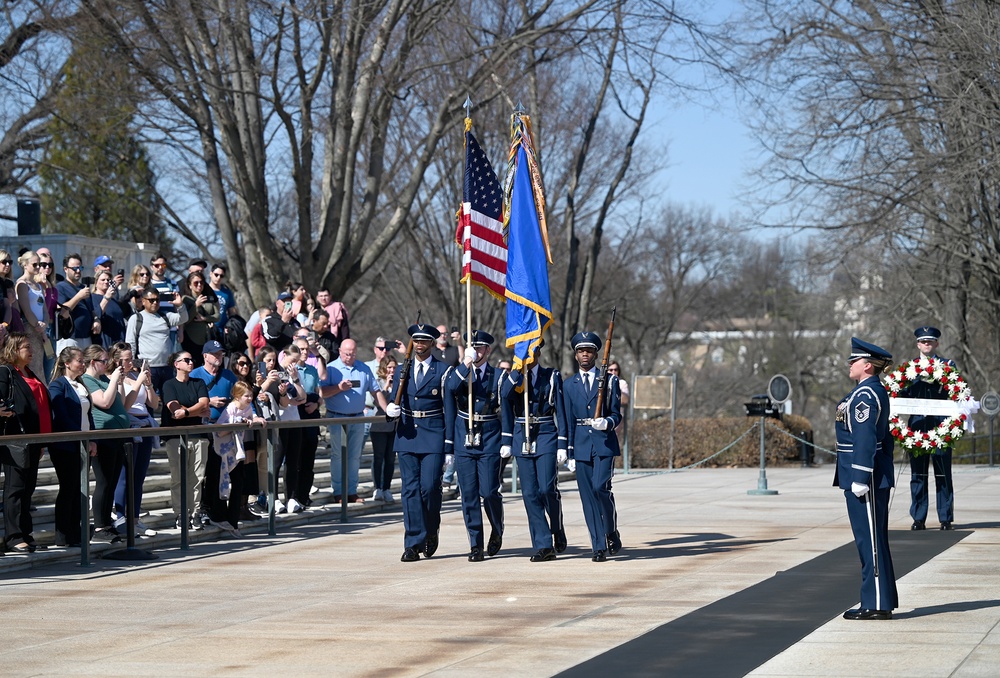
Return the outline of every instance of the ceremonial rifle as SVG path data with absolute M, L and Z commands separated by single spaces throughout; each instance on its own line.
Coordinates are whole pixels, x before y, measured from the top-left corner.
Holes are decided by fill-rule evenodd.
M 605 343 L 603 357 L 598 380 L 597 401 L 595 407 L 594 419 L 602 418 L 603 406 L 606 391 L 608 372 L 608 367 L 611 353 L 616 310 L 616 305 L 612 310 L 611 318 L 608 329 Z
M 413 338 L 410 337 L 400 375 L 399 383 L 394 402 L 397 406 L 401 406 L 402 396 L 408 385 L 409 377 L 412 366 L 412 356 L 414 345 Z M 416 324 L 419 325 L 421 313 L 418 309 Z

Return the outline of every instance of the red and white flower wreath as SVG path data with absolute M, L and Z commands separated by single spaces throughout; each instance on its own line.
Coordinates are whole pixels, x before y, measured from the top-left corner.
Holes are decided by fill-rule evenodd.
M 883 378 L 890 397 L 899 397 L 901 391 L 918 380 L 941 385 L 951 400 L 968 405 L 974 404 L 969 386 L 956 368 L 940 358 L 921 357 L 902 364 Z M 890 433 L 908 450 L 915 455 L 930 454 L 936 450 L 950 447 L 965 434 L 968 415 L 965 411 L 956 416 L 946 418 L 935 429 L 925 432 L 911 430 L 907 424 L 902 422 L 898 415 L 889 418 Z M 960 408 L 969 411 L 969 406 Z

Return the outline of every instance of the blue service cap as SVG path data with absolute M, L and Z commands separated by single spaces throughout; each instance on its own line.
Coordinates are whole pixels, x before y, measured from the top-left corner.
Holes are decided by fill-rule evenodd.
M 582 332 L 575 334 L 571 341 L 571 345 L 574 350 L 581 348 L 591 348 L 598 349 L 601 345 L 601 339 L 596 333 L 590 332 Z
M 886 350 L 871 343 L 861 340 L 856 337 L 852 337 L 850 361 L 852 362 L 859 359 L 877 360 L 892 361 L 892 355 Z
M 439 330 L 433 325 L 421 323 L 412 325 L 408 329 L 408 334 L 415 340 L 421 339 L 428 340 L 436 340 L 440 335 Z
M 927 340 L 932 341 L 938 341 L 941 335 L 941 331 L 935 327 L 929 326 L 922 326 L 915 329 L 914 334 L 918 342 L 919 341 Z
M 495 340 L 493 336 L 487 332 L 482 330 L 473 330 L 471 343 L 469 340 L 468 333 L 463 333 L 463 339 L 469 346 L 491 346 Z

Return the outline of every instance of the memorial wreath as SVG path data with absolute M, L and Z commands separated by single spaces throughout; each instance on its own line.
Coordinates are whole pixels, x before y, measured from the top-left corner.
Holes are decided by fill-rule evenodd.
M 940 385 L 951 400 L 961 403 L 972 403 L 971 389 L 957 369 L 941 358 L 920 357 L 903 364 L 885 376 L 884 381 L 890 397 L 899 397 L 902 390 L 919 380 Z M 911 430 L 907 424 L 902 421 L 899 415 L 891 416 L 889 422 L 891 434 L 909 451 L 914 455 L 930 454 L 937 450 L 950 447 L 965 434 L 968 414 L 962 411 L 959 415 L 945 418 L 935 429 L 925 432 Z

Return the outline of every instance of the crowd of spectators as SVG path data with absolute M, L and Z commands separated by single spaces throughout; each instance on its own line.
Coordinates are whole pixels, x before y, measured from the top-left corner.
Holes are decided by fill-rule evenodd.
M 0 249 L 0 420 L 3 436 L 53 431 L 80 433 L 96 482 L 92 505 L 91 541 L 115 542 L 123 539 L 129 502 L 136 516 L 142 515 L 143 488 L 154 447 L 165 446 L 170 472 L 170 501 L 177 528 L 186 522 L 197 531 L 209 523 L 239 537 L 239 521 L 255 520 L 266 514 L 267 448 L 252 434 L 187 435 L 186 501 L 181 502 L 181 438 L 168 429 L 188 425 L 318 419 L 324 416 L 351 417 L 386 412 L 386 393 L 404 344 L 378 337 L 370 360 L 364 363 L 350 334 L 348 310 L 324 288 L 311 295 L 305 284 L 290 281 L 271 306 L 256 309 L 246 321 L 240 314 L 225 264 L 194 260 L 176 283 L 168 274 L 168 258 L 159 252 L 127 273 L 106 256 L 98 256 L 90 267 L 80 254 L 67 254 L 58 275 L 49 251 L 24 249 L 17 257 Z M 55 544 L 78 547 L 85 535 L 80 514 L 80 442 L 70 441 L 45 447 L 3 445 L 5 550 L 29 552 L 40 548 L 32 534 L 31 502 L 41 457 L 49 453 L 59 484 L 55 507 Z M 370 435 L 376 452 L 373 464 L 374 501 L 394 502 L 390 488 L 395 469 L 391 424 L 330 426 L 331 490 L 334 501 L 364 502 L 358 491 L 360 457 L 365 438 Z M 278 512 L 307 510 L 315 492 L 315 458 L 322 436 L 319 426 L 279 429 L 275 465 L 283 474 L 283 492 L 275 507 Z M 135 438 L 86 438 L 88 430 L 135 429 Z M 133 446 L 132 483 L 126 477 L 126 440 Z M 341 476 L 341 439 L 346 434 L 347 478 Z M 136 536 L 153 536 L 155 531 L 136 519 Z M 441 349 L 449 358 L 458 352 L 447 344 Z M 21 275 L 14 279 L 15 261 Z

